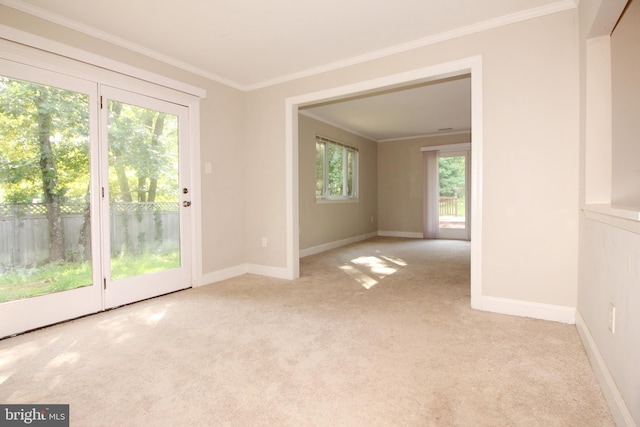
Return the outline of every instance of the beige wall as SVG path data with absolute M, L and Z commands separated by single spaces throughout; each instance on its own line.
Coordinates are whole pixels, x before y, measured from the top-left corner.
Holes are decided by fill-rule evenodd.
M 578 144 L 578 64 L 577 11 L 571 10 L 508 25 L 387 57 L 243 94 L 237 91 L 122 49 L 2 7 L 0 11 L 0 22 L 36 33 L 205 88 L 209 95 L 202 103 L 202 161 L 213 162 L 213 175 L 202 175 L 203 254 L 203 272 L 207 273 L 244 263 L 278 269 L 286 267 L 286 195 L 285 98 L 292 97 L 478 55 L 482 56 L 483 154 L 482 295 L 571 307 L 576 304 L 577 262 Z M 268 248 L 261 247 L 261 237 L 268 237 Z
M 611 60 L 613 112 L 612 119 L 613 143 L 612 158 L 613 162 L 612 171 L 612 203 L 618 205 L 640 207 L 640 101 L 640 25 L 640 1 L 636 0 L 631 2 L 611 36 Z
M 613 114 L 622 113 L 622 122 L 618 119 L 612 140 L 612 91 L 633 93 L 639 79 L 618 79 L 619 73 L 612 73 L 612 67 L 637 55 L 637 38 L 635 44 L 625 45 L 633 51 L 626 52 L 612 46 L 609 34 L 626 1 L 582 0 L 580 4 L 580 42 L 582 47 L 581 72 L 583 79 L 581 98 L 582 163 L 580 192 L 587 206 L 580 220 L 579 248 L 578 325 L 585 339 L 586 348 L 592 356 L 594 367 L 618 425 L 640 425 L 640 352 L 640 263 L 640 222 L 627 220 L 610 214 L 602 215 L 588 205 L 593 203 L 608 204 L 614 196 L 624 200 L 630 187 L 635 186 L 635 195 L 639 192 L 637 178 L 632 182 L 621 179 L 624 174 L 631 173 L 624 161 L 611 161 L 612 146 L 616 156 L 623 155 L 625 140 L 638 137 L 637 123 L 628 123 L 628 127 L 623 126 L 625 114 L 639 114 L 635 107 L 616 102 Z M 609 329 L 609 303 L 616 305 L 616 330 L 614 335 Z M 627 154 L 637 167 L 638 151 L 632 148 Z M 611 187 L 605 188 L 602 183 L 612 183 Z M 636 21 L 632 24 L 637 29 L 640 24 Z M 636 16 L 639 3 L 635 0 Z M 636 105 L 639 93 L 635 91 Z M 621 21 L 624 34 L 625 22 Z M 619 146 L 619 138 L 624 140 Z
M 360 236 L 377 231 L 378 184 L 377 169 L 378 164 L 377 143 L 300 114 L 299 119 L 299 200 L 300 232 L 300 249 L 306 249 L 325 244 Z M 358 148 L 359 165 L 358 184 L 359 196 L 358 201 L 316 202 L 315 193 L 315 137 L 321 136 Z
M 606 367 L 632 414 L 636 424 L 640 424 L 640 330 L 638 285 L 640 278 L 637 261 L 640 256 L 640 234 L 582 216 L 578 235 L 578 195 L 593 194 L 586 201 L 606 202 L 607 190 L 584 185 L 608 174 L 608 165 L 598 164 L 599 152 L 608 153 L 611 147 L 600 143 L 608 132 L 600 101 L 607 102 L 607 81 L 600 85 L 593 69 L 606 76 L 607 48 L 592 42 L 600 57 L 587 57 L 587 38 L 606 34 L 594 30 L 603 4 L 621 3 L 621 0 L 581 0 L 580 9 L 581 27 L 578 31 L 578 11 L 572 10 L 521 22 L 248 93 L 243 93 L 140 55 L 16 11 L 0 5 L 0 23 L 71 45 L 207 89 L 207 99 L 201 102 L 201 161 L 213 163 L 213 174 L 202 176 L 202 242 L 203 274 L 248 263 L 282 269 L 286 264 L 285 98 L 400 73 L 471 56 L 482 55 L 483 156 L 482 161 L 482 295 L 578 308 Z M 378 228 L 399 231 L 418 231 L 416 218 L 421 206 L 417 203 L 418 181 L 409 171 L 416 169 L 416 159 L 401 151 L 389 153 L 391 146 L 382 145 L 379 154 L 380 215 Z M 606 327 L 609 301 L 618 306 L 618 331 L 613 336 Z M 390 201 L 393 187 L 407 189 L 405 196 Z M 403 179 L 400 166 L 394 174 L 390 163 L 404 164 L 409 170 Z M 390 206 L 407 204 L 410 218 Z M 307 219 L 301 196 L 301 227 L 306 228 Z M 614 178 L 614 192 L 618 198 L 622 187 Z M 269 238 L 269 247 L 261 248 L 261 236 Z M 304 230 L 300 247 L 315 244 L 306 240 Z M 580 243 L 580 263 L 578 268 L 578 239 Z M 616 134 L 627 135 L 627 130 L 618 130 Z M 301 177 L 300 188 L 308 185 Z
M 482 189 L 483 203 L 482 289 L 484 295 L 563 306 L 575 307 L 577 279 L 578 165 L 578 66 L 577 11 L 571 10 L 455 39 L 385 58 L 247 93 L 247 229 L 246 247 L 248 262 L 281 267 L 286 266 L 285 231 L 285 99 L 291 97 L 477 55 L 482 55 L 484 152 Z M 269 233 L 278 243 L 269 251 L 259 247 L 260 236 Z
M 423 230 L 423 163 L 421 147 L 459 143 L 466 143 L 471 141 L 470 133 L 428 137 L 380 143 L 378 151 L 379 155 L 378 171 L 379 185 L 379 202 L 378 206 L 379 224 L 379 230 L 385 232 L 399 233 L 422 234 Z
M 201 162 L 211 162 L 214 167 L 211 175 L 201 175 L 202 195 L 202 274 L 236 266 L 245 262 L 244 241 L 244 214 L 245 210 L 244 187 L 244 113 L 243 108 L 244 94 L 239 91 L 121 48 L 0 5 L 0 23 L 12 27 L 54 40 L 81 49 L 202 88 L 207 91 L 207 98 L 201 101 L 201 144 L 200 148 Z

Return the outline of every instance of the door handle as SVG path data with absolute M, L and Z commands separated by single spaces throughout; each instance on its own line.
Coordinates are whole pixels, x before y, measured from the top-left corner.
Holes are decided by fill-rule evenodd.
M 189 207 L 191 204 L 191 202 L 189 201 L 183 201 L 183 206 L 185 207 Z

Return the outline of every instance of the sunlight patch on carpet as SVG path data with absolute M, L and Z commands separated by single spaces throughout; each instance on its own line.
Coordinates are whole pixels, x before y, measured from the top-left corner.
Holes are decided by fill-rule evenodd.
M 68 364 L 75 364 L 79 358 L 79 354 L 76 352 L 66 352 L 58 355 L 54 358 L 47 364 L 46 368 L 59 367 Z
M 381 255 L 380 257 L 374 256 L 362 256 L 351 260 L 349 264 L 341 265 L 340 269 L 348 274 L 364 287 L 368 289 L 374 286 L 381 280 L 390 275 L 394 274 L 398 269 L 407 265 L 402 259 L 394 257 Z
M 365 288 L 369 289 L 374 286 L 378 283 L 376 280 L 350 265 L 344 265 L 339 268 L 348 274 Z

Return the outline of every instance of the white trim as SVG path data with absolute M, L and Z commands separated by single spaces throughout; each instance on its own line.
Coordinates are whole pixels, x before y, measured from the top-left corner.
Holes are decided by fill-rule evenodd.
M 453 144 L 441 145 L 433 146 L 429 146 L 421 147 L 421 152 L 430 151 L 454 152 L 457 151 L 469 151 L 471 148 L 471 143 L 455 143 Z
M 382 143 L 400 141 L 413 140 L 417 139 L 430 138 L 442 136 L 447 136 L 465 134 L 471 134 L 471 129 L 466 130 L 446 132 L 437 132 L 426 134 L 411 136 L 397 138 L 393 138 L 383 139 L 377 141 L 378 143 Z
M 247 273 L 257 275 L 275 278 L 282 279 L 289 279 L 289 274 L 287 270 L 288 269 L 276 267 L 252 264 L 247 264 Z
M 484 163 L 483 150 L 484 145 L 483 138 L 483 86 L 482 59 L 480 56 L 471 68 L 471 110 L 472 114 L 471 155 L 470 191 L 471 203 L 470 218 L 471 260 L 470 275 L 471 279 L 470 294 L 471 308 L 478 308 L 482 303 L 482 229 L 484 228 L 483 219 L 483 167 Z
M 487 296 L 483 296 L 481 310 L 502 314 L 552 321 L 569 324 L 575 324 L 575 317 L 576 310 L 574 307 L 570 307 L 538 303 L 527 301 Z
M 290 279 L 299 278 L 299 243 L 298 162 L 298 108 L 315 103 L 341 99 L 358 94 L 373 93 L 377 91 L 467 74 L 471 74 L 472 140 L 472 200 L 471 221 L 474 225 L 471 230 L 471 308 L 481 308 L 482 286 L 482 166 L 483 161 L 482 150 L 483 145 L 482 96 L 482 57 L 479 55 L 374 79 L 296 96 L 285 99 L 285 133 L 286 237 L 286 276 Z
M 331 198 L 324 198 L 316 197 L 316 203 L 319 204 L 334 204 L 355 203 L 359 203 L 361 199 L 353 197 L 347 198 L 348 197 L 342 198 L 338 198 L 338 196 L 331 196 Z
M 330 71 L 405 52 L 468 35 L 535 18 L 576 8 L 575 0 L 564 0 L 488 20 L 394 46 L 344 60 L 331 63 L 252 84 L 242 84 L 155 51 L 80 23 L 43 9 L 17 0 L 1 0 L 0 4 L 13 8 L 122 47 L 174 66 L 209 79 L 243 91 L 251 91 Z
M 603 214 L 609 216 L 633 221 L 640 222 L 640 208 L 636 207 L 628 207 L 630 208 L 613 206 L 610 204 L 585 204 L 582 209 L 586 212 L 593 212 Z
M 206 97 L 206 90 L 129 65 L 86 51 L 76 48 L 4 25 L 0 23 L 0 38 L 61 56 L 70 59 L 112 71 L 141 80 L 161 86 L 173 89 L 202 99 Z M 4 2 L 8 0 L 1 0 Z
M 230 279 L 247 274 L 257 275 L 281 279 L 289 279 L 287 270 L 282 268 L 261 265 L 253 264 L 241 264 L 235 266 L 212 272 L 202 275 L 199 282 L 195 287 L 199 287 Z
M 471 130 L 454 131 L 450 132 L 439 132 L 396 138 L 377 139 L 354 130 L 330 120 L 329 120 L 307 110 L 299 110 L 299 113 L 305 116 L 334 127 L 343 130 L 352 134 L 374 142 L 381 143 L 401 141 L 411 140 L 443 136 L 447 136 L 465 134 L 470 134 Z
M 299 251 L 300 258 L 316 254 L 330 250 L 375 237 L 379 235 L 377 231 L 369 233 L 344 239 L 327 243 L 303 249 Z
M 204 286 L 229 279 L 236 277 L 241 276 L 248 273 L 248 265 L 246 264 L 239 265 L 208 273 L 200 276 L 197 282 L 193 287 L 199 287 Z
M 305 116 L 318 121 L 334 127 L 343 130 L 352 134 L 374 142 L 381 142 L 376 139 L 343 126 L 325 118 L 318 116 L 318 115 L 307 110 L 299 110 L 299 114 L 301 114 Z
M 408 238 L 423 239 L 425 235 L 421 232 L 417 232 L 395 231 L 391 231 L 379 230 L 377 235 L 384 237 L 391 237 Z
M 638 217 L 639 213 L 635 211 L 623 209 L 611 208 L 610 205 L 591 205 L 584 205 L 582 209 L 586 218 L 606 224 L 610 226 L 631 232 L 631 233 L 640 234 L 640 218 Z
M 373 52 L 294 73 L 243 87 L 245 91 L 249 91 L 263 88 L 347 67 L 374 60 L 390 56 L 472 34 L 531 19 L 576 8 L 575 2 L 571 0 L 563 0 L 535 8 L 488 20 L 431 36 L 426 37 Z
M 191 271 L 191 285 L 195 286 L 201 283 L 202 277 L 203 252 L 202 235 L 202 196 L 200 151 L 201 147 L 200 132 L 200 108 L 199 101 L 195 100 L 189 107 L 190 155 L 190 161 L 191 209 L 191 240 L 192 244 L 191 253 L 192 260 Z
M 300 230 L 299 217 L 299 172 L 298 149 L 298 106 L 289 97 L 285 101 L 285 196 L 285 206 L 286 234 L 285 238 L 286 252 L 286 262 L 287 278 L 292 279 L 298 278 L 300 274 L 299 271 L 299 234 Z
M 604 395 L 616 425 L 620 426 L 637 427 L 627 406 L 624 401 L 624 399 L 620 393 L 596 344 L 594 339 L 589 330 L 585 321 L 578 310 L 576 313 L 576 327 L 583 343 L 585 349 Z

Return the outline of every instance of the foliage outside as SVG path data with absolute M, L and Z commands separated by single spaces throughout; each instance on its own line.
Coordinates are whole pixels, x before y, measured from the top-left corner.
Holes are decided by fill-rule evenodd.
M 465 156 L 454 156 L 450 157 L 439 157 L 439 172 L 440 196 L 454 197 L 456 194 L 459 198 L 464 197 L 465 181 Z
M 439 157 L 439 174 L 440 198 L 449 198 L 453 197 L 457 198 L 453 202 L 457 204 L 457 217 L 465 217 L 465 176 L 466 172 L 465 165 L 465 156 L 451 156 L 449 157 Z M 449 215 L 442 211 L 442 202 L 440 215 Z
M 320 140 L 316 140 L 316 197 L 321 198 L 326 197 L 343 198 L 356 197 L 357 157 L 357 152 L 355 149 L 332 143 Z
M 40 203 L 46 206 L 48 240 L 46 261 L 34 265 L 20 265 L 15 262 L 0 263 L 0 302 L 12 299 L 83 286 L 91 283 L 91 256 L 89 195 L 91 174 L 90 166 L 89 95 L 72 91 L 0 76 L 0 205 L 27 205 Z M 178 200 L 178 118 L 165 113 L 113 101 L 109 105 L 108 143 L 110 202 L 151 203 Z M 127 277 L 158 270 L 158 266 L 166 266 L 165 259 L 179 259 L 179 251 L 175 247 L 158 254 L 154 249 L 166 247 L 162 242 L 148 240 L 162 238 L 162 223 L 157 215 L 155 236 L 135 234 L 128 218 L 124 223 L 126 244 L 112 245 L 112 264 L 122 272 L 117 274 Z M 82 225 L 73 237 L 76 250 L 69 252 L 65 247 L 64 206 L 70 204 L 85 205 Z M 11 253 L 21 250 L 13 243 Z M 2 259 L 11 258 L 8 252 Z M 7 232 L 17 235 L 15 229 Z M 139 216 L 132 221 L 141 221 Z

